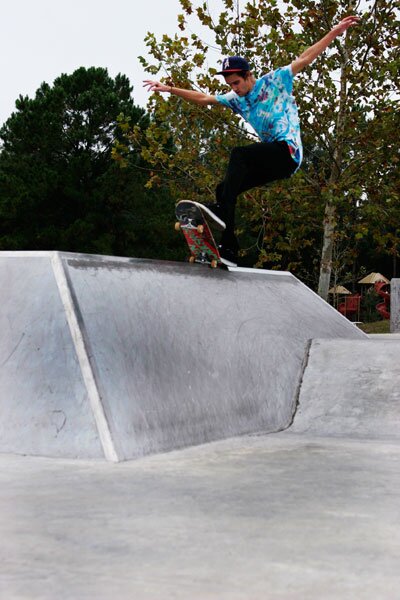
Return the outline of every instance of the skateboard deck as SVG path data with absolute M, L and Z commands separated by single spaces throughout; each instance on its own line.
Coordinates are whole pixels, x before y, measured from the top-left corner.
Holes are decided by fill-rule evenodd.
M 176 217 L 178 221 L 175 226 L 176 230 L 182 231 L 188 245 L 191 255 L 189 259 L 190 262 L 197 262 L 203 264 L 207 264 L 214 268 L 218 266 L 223 266 L 218 249 L 209 225 L 210 219 L 209 215 L 206 215 L 201 208 L 201 204 L 186 200 L 181 200 L 176 206 Z

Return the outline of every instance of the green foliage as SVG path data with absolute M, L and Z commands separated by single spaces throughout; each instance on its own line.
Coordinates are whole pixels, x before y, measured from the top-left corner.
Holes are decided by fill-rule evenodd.
M 386 334 L 390 333 L 390 320 L 380 320 L 378 321 L 371 322 L 365 323 L 361 323 L 357 326 L 363 331 L 368 334 Z
M 143 256 L 157 256 L 161 242 L 166 249 L 163 257 L 174 255 L 176 243 L 165 231 L 165 216 L 171 212 L 170 195 L 161 187 L 156 194 L 145 191 L 146 174 L 144 162 L 139 153 L 128 149 L 125 159 L 125 169 L 120 169 L 111 156 L 115 144 L 123 144 L 123 129 L 118 122 L 118 115 L 123 114 L 130 127 L 134 125 L 144 133 L 149 121 L 145 111 L 133 104 L 129 80 L 120 74 L 113 80 L 104 68 L 80 68 L 71 75 L 64 74 L 57 78 L 52 87 L 43 82 L 33 99 L 21 96 L 16 103 L 16 110 L 0 131 L 2 146 L 0 157 L 0 249 L 55 249 L 86 252 Z
M 373 286 L 369 287 L 363 292 L 360 308 L 360 320 L 366 323 L 379 321 L 380 316 L 376 308 L 377 304 L 382 301 L 380 297 L 376 292 Z
M 399 256 L 398 148 L 396 131 L 399 125 L 395 104 L 399 67 L 399 54 L 396 42 L 400 18 L 394 0 L 367 0 L 356 5 L 351 0 L 289 0 L 284 4 L 271 0 L 242 3 L 224 0 L 224 9 L 219 15 L 210 13 L 211 3 L 181 0 L 181 14 L 177 16 L 180 35 L 164 35 L 160 41 L 150 32 L 145 39 L 152 60 L 141 59 L 144 68 L 152 75 L 158 75 L 180 87 L 191 87 L 212 94 L 225 90 L 221 81 L 213 76 L 217 70 L 212 48 L 217 47 L 222 56 L 240 54 L 247 57 L 257 75 L 290 63 L 308 47 L 324 36 L 342 17 L 359 12 L 361 24 L 336 40 L 324 54 L 296 78 L 294 92 L 300 111 L 305 158 L 302 170 L 288 181 L 279 182 L 265 189 L 254 190 L 241 199 L 239 206 L 239 230 L 243 247 L 250 260 L 260 266 L 291 270 L 315 287 L 325 267 L 328 282 L 332 269 L 349 268 L 358 261 L 366 237 L 376 245 L 376 252 Z M 175 197 L 210 198 L 215 185 L 222 176 L 230 148 L 250 142 L 250 134 L 232 113 L 221 108 L 206 108 L 190 105 L 176 98 L 152 95 L 149 105 L 153 118 L 145 133 L 144 158 L 153 164 L 155 181 L 166 181 Z M 194 19 L 203 26 L 204 37 L 192 32 L 191 24 Z M 212 47 L 201 38 L 213 38 Z M 335 264 L 335 256 L 340 257 L 341 264 Z

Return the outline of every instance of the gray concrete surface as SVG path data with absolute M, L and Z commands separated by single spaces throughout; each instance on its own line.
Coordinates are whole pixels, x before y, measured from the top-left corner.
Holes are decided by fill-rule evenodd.
M 400 440 L 400 338 L 378 337 L 374 339 L 362 340 L 313 340 L 301 386 L 298 409 L 290 431 L 296 433 L 311 433 L 323 436 L 348 436 L 354 438 L 363 437 L 369 439 Z
M 53 456 L 85 456 L 90 459 L 104 456 L 89 400 L 88 393 L 75 350 L 64 308 L 47 252 L 30 259 L 18 254 L 0 253 L 0 451 Z
M 398 443 L 274 434 L 260 437 L 243 437 L 123 463 L 54 460 L 41 458 L 0 456 L 0 598 L 7 600 L 181 600 L 397 600 L 400 596 L 400 456 Z
M 400 339 L 400 333 L 386 333 L 382 334 L 368 334 L 368 338 L 375 340 L 380 339 L 388 339 L 392 340 L 396 339 Z
M 161 382 L 145 378 L 146 368 L 156 365 L 151 347 L 146 342 L 141 316 L 160 327 L 157 306 L 151 300 L 152 293 L 163 299 L 162 306 L 172 314 L 174 305 L 167 302 L 168 290 L 174 289 L 174 303 L 188 283 L 184 269 L 171 287 L 167 285 L 173 265 L 166 265 L 154 291 L 146 278 L 152 262 L 104 261 L 54 254 L 50 273 L 40 261 L 26 270 L 18 282 L 11 278 L 0 281 L 1 294 L 10 282 L 21 317 L 15 322 L 13 302 L 3 302 L 0 325 L 14 343 L 0 342 L 0 380 L 8 394 L 0 394 L 1 410 L 11 397 L 13 405 L 4 412 L 14 428 L 24 424 L 24 410 L 28 411 L 23 432 L 30 436 L 29 426 L 46 437 L 51 430 L 61 443 L 66 424 L 48 420 L 60 404 L 69 412 L 68 402 L 61 399 L 70 382 L 72 423 L 76 419 L 78 431 L 63 440 L 79 444 L 80 429 L 91 422 L 92 437 L 103 450 L 87 461 L 0 454 L 0 600 L 181 600 L 400 600 L 400 539 L 399 340 L 396 336 L 367 338 L 292 277 L 225 273 L 221 284 L 219 272 L 190 271 L 197 283 L 190 315 L 200 319 L 204 300 L 197 290 L 205 280 L 220 304 L 247 315 L 231 340 L 241 340 L 243 353 L 260 349 L 266 362 L 256 362 L 258 371 L 240 370 L 240 377 L 282 399 L 290 388 L 294 420 L 290 429 L 280 433 L 246 435 L 118 463 L 103 461 L 103 453 L 112 461 L 114 425 L 108 386 L 116 368 L 121 375 L 133 369 L 137 378 L 127 379 L 133 390 L 162 390 Z M 118 343 L 136 359 L 120 367 L 118 360 Z M 179 329 L 172 330 L 160 356 L 164 357 L 179 338 Z M 311 346 L 305 341 L 321 328 L 332 339 L 314 339 Z M 42 324 L 48 292 L 51 297 L 50 323 Z M 209 388 L 201 406 L 206 407 L 218 400 Z M 296 369 L 296 376 L 287 385 L 287 359 Z M 128 283 L 133 271 L 140 284 L 137 291 Z M 255 295 L 248 314 L 246 290 Z M 7 437 L 7 423 L 0 419 L 1 437 Z M 240 394 L 246 393 L 246 382 L 238 380 Z M 169 372 L 162 370 L 168 385 L 174 385 Z M 103 303 L 114 308 L 96 315 Z M 28 313 L 28 298 L 32 289 L 36 291 Z M 196 331 L 198 348 L 202 342 L 202 329 Z M 272 409 L 274 399 L 259 395 Z M 29 393 L 35 392 L 35 402 L 29 406 Z M 169 415 L 182 406 L 171 403 Z M 122 299 L 121 289 L 129 289 L 129 297 Z M 102 343 L 106 339 L 109 349 L 102 355 Z M 184 396 L 189 403 L 191 397 L 186 386 Z M 187 369 L 188 358 L 178 355 Z M 212 367 L 204 360 L 203 373 Z
M 315 337 L 361 339 L 365 337 L 357 328 L 289 273 L 240 269 L 229 271 L 208 269 L 197 265 L 59 253 L 0 253 L 0 295 L 4 300 L 0 314 L 2 334 L 0 341 L 0 451 L 39 455 L 87 458 L 103 455 L 110 460 L 122 460 L 240 434 L 261 431 L 270 432 L 285 429 L 292 420 L 308 340 Z

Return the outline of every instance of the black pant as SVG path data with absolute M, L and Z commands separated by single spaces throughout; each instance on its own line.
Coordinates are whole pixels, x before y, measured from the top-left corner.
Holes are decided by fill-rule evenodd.
M 245 191 L 272 181 L 291 177 L 298 164 L 292 159 L 287 143 L 283 142 L 262 142 L 240 147 L 235 147 L 231 152 L 230 158 L 224 181 L 219 184 L 216 189 L 216 202 L 221 205 L 224 211 L 226 226 L 221 242 L 225 246 L 235 250 L 239 247 L 234 233 L 235 221 L 235 208 L 238 195 Z

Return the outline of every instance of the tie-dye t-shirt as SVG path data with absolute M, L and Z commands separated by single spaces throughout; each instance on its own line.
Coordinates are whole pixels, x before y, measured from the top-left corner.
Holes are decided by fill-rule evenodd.
M 297 106 L 292 94 L 293 84 L 293 74 L 290 65 L 266 74 L 257 80 L 252 90 L 242 98 L 232 91 L 226 94 L 216 96 L 217 101 L 230 108 L 236 113 L 242 116 L 254 129 L 263 142 L 286 141 L 289 146 L 293 159 L 300 166 L 303 155 Z

